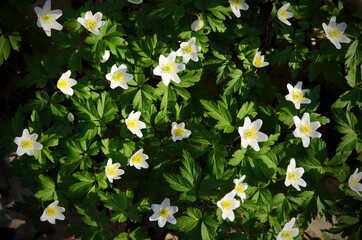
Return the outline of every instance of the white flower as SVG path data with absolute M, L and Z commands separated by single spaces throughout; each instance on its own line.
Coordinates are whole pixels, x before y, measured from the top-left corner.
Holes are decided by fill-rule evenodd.
M 289 94 L 285 96 L 285 99 L 294 103 L 296 109 L 300 109 L 300 104 L 307 104 L 311 103 L 311 100 L 307 98 L 303 97 L 305 93 L 309 93 L 310 91 L 311 90 L 307 89 L 302 90 L 302 84 L 303 84 L 300 80 L 294 87 L 290 84 L 288 82 L 287 87 Z
M 15 137 L 14 141 L 18 146 L 16 153 L 18 156 L 22 156 L 25 153 L 30 156 L 33 156 L 35 150 L 39 150 L 43 148 L 43 145 L 35 141 L 38 137 L 38 134 L 34 133 L 30 135 L 28 129 L 24 129 L 21 137 Z
M 143 153 L 143 149 L 139 149 L 135 154 L 133 154 L 130 160 L 130 166 L 134 166 L 136 168 L 140 170 L 142 168 L 148 168 L 149 166 L 147 162 L 145 161 L 150 158 L 145 154 Z
M 294 217 L 287 223 L 286 223 L 281 232 L 278 234 L 277 239 L 278 240 L 291 240 L 299 234 L 299 232 L 298 228 L 293 228 L 293 227 L 295 223 L 295 219 Z
M 58 9 L 54 10 L 51 10 L 51 1 L 47 0 L 44 5 L 43 8 L 35 7 L 34 10 L 36 13 L 38 18 L 37 23 L 37 27 L 42 27 L 45 32 L 47 36 L 51 36 L 51 29 L 60 30 L 58 31 L 62 30 L 63 26 L 57 22 L 56 21 L 61 15 L 62 17 L 62 10 Z
M 240 201 L 239 201 L 234 198 L 236 194 L 237 190 L 233 189 L 235 190 L 233 190 L 225 195 L 222 199 L 217 202 L 217 206 L 222 210 L 222 218 L 224 219 L 229 218 L 230 221 L 232 221 L 236 218 L 235 217 L 233 210 L 239 207 L 240 205 Z
M 100 12 L 98 12 L 93 15 L 91 11 L 87 11 L 84 18 L 78 17 L 77 20 L 80 24 L 84 26 L 87 30 L 97 35 L 101 34 L 100 33 L 99 28 L 105 24 L 105 21 L 101 21 L 102 17 L 102 13 Z
M 294 158 L 292 158 L 287 168 L 287 172 L 285 181 L 285 185 L 287 186 L 291 185 L 299 191 L 301 190 L 299 186 L 306 187 L 306 182 L 301 178 L 304 173 L 304 168 L 301 167 L 297 168 L 296 167 L 296 163 Z
M 241 144 L 243 148 L 245 148 L 249 145 L 256 151 L 260 150 L 258 143 L 259 142 L 263 142 L 267 141 L 268 137 L 267 135 L 259 131 L 257 131 L 261 128 L 262 124 L 262 119 L 258 119 L 252 123 L 249 117 L 245 117 L 244 123 L 243 127 L 239 127 L 238 131 L 240 135 L 241 139 Z
M 239 179 L 234 179 L 233 181 L 235 184 L 235 189 L 237 193 L 237 194 L 241 199 L 243 204 L 246 197 L 245 191 L 248 187 L 248 185 L 247 183 L 243 183 L 244 178 L 245 180 L 246 175 L 244 175 Z
M 241 10 L 248 10 L 249 7 L 244 0 L 229 0 L 229 1 L 231 8 L 232 11 L 236 16 L 238 18 L 241 16 L 240 11 Z
M 191 24 L 191 29 L 194 31 L 198 31 L 202 29 L 204 27 L 204 23 L 200 18 L 196 20 Z
M 142 0 L 128 0 L 128 2 L 135 4 L 140 4 L 144 1 Z
M 284 5 L 279 9 L 278 8 L 277 15 L 278 19 L 287 25 L 290 26 L 291 24 L 287 19 L 291 18 L 292 16 L 293 18 L 293 13 L 286 10 L 290 7 L 290 3 L 287 3 Z
M 176 55 L 177 56 L 181 56 L 183 57 L 183 61 L 184 63 L 188 63 L 190 59 L 191 59 L 196 62 L 199 60 L 197 53 L 198 52 L 201 50 L 201 47 L 195 45 L 196 39 L 197 38 L 193 37 L 187 42 L 183 42 L 180 44 L 180 48 L 177 50 Z
M 335 16 L 333 16 L 330 20 L 328 26 L 324 23 L 322 23 L 322 25 L 328 39 L 334 44 L 337 49 L 340 49 L 341 47 L 340 43 L 348 43 L 351 41 L 350 40 L 347 36 L 343 35 L 344 32 L 347 27 L 347 24 L 343 22 L 337 25 Z
M 101 62 L 102 63 L 104 63 L 109 59 L 110 55 L 110 51 L 109 50 L 105 50 L 105 52 L 102 57 Z
M 149 220 L 152 221 L 158 221 L 158 224 L 160 228 L 164 227 L 167 221 L 168 222 L 172 224 L 176 224 L 176 220 L 173 215 L 174 213 L 178 212 L 178 207 L 176 206 L 170 206 L 170 200 L 167 198 L 165 198 L 160 205 L 158 204 L 153 204 L 151 205 L 151 209 L 154 211 L 153 215 L 149 217 Z
M 348 184 L 350 188 L 354 191 L 360 196 L 361 196 L 360 190 L 361 192 L 362 190 L 362 184 L 358 182 L 361 180 L 362 176 L 362 172 L 359 172 L 358 174 L 358 167 L 353 174 L 349 177 Z
M 254 57 L 253 61 L 253 65 L 258 68 L 261 68 L 269 65 L 269 62 L 264 62 L 264 56 L 260 55 L 260 51 L 259 53 L 258 51 Z
M 143 135 L 140 129 L 142 129 L 146 128 L 146 124 L 144 122 L 140 121 L 139 120 L 141 113 L 140 111 L 139 111 L 135 113 L 134 112 L 133 110 L 129 115 L 127 119 L 125 121 L 126 124 L 128 129 L 134 134 L 136 134 L 140 139 Z
M 181 80 L 177 74 L 177 72 L 184 70 L 185 70 L 185 64 L 183 64 L 175 63 L 176 56 L 176 52 L 171 52 L 167 58 L 163 55 L 161 54 L 159 58 L 159 66 L 158 66 L 153 70 L 153 74 L 159 76 L 161 76 L 163 82 L 167 87 L 169 84 L 170 80 L 174 81 L 176 83 L 180 83 Z
M 310 117 L 309 113 L 304 113 L 302 119 L 298 119 L 300 118 L 298 116 L 294 116 L 293 118 L 296 128 L 293 132 L 293 133 L 295 137 L 299 137 L 302 139 L 303 147 L 308 147 L 310 142 L 310 137 L 315 137 L 319 138 L 322 136 L 321 133 L 315 131 L 322 125 L 317 121 L 315 122 L 310 122 Z
M 126 73 L 127 67 L 125 64 L 121 64 L 118 68 L 116 64 L 114 64 L 111 69 L 111 72 L 107 74 L 106 75 L 106 79 L 110 81 L 110 87 L 113 89 L 119 86 L 120 87 L 124 89 L 128 89 L 128 87 L 127 82 L 133 79 L 133 75 L 128 73 Z
M 105 171 L 107 177 L 110 182 L 113 183 L 113 180 L 116 180 L 121 178 L 120 176 L 124 174 L 125 172 L 124 170 L 120 169 L 119 170 L 120 164 L 121 163 L 118 163 L 112 164 L 112 158 L 109 158 L 106 166 Z
M 58 206 L 59 201 L 57 200 L 52 203 L 46 208 L 44 209 L 43 213 L 40 218 L 41 221 L 48 221 L 52 224 L 55 224 L 55 219 L 64 220 L 65 218 L 65 216 L 61 213 L 65 211 L 65 208 Z
M 172 138 L 172 139 L 175 143 L 178 140 L 182 140 L 184 138 L 188 138 L 191 134 L 192 132 L 189 130 L 185 129 L 185 124 L 186 123 L 182 122 L 178 124 L 175 122 L 174 123 L 173 121 L 171 130 Z
M 59 79 L 57 83 L 57 87 L 65 94 L 72 96 L 74 92 L 72 88 L 73 86 L 77 84 L 77 81 L 74 79 L 70 78 L 71 75 L 71 71 L 69 69 L 67 72 L 63 73 L 61 77 Z

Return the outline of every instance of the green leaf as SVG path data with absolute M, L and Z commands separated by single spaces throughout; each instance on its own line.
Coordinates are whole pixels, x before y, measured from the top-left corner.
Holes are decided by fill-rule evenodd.
M 213 101 L 209 100 L 200 100 L 201 103 L 207 111 L 207 115 L 208 115 L 218 121 L 214 128 L 216 128 L 220 130 L 224 130 L 225 133 L 229 133 L 233 131 L 234 131 L 234 126 L 231 125 L 232 119 L 231 115 L 228 110 L 227 106 L 222 102 L 218 100 L 218 105 L 216 105 Z
M 44 201 L 49 201 L 54 199 L 55 188 L 55 184 L 53 180 L 49 177 L 41 175 L 39 175 L 39 178 L 41 186 L 41 190 L 40 190 L 34 195 L 38 198 Z

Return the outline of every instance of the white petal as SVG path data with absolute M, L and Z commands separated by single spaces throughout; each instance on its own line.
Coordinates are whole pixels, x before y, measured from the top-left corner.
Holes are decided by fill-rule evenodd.
M 150 215 L 149 220 L 152 221 L 157 221 L 160 216 L 159 217 L 158 211 L 156 214 L 156 212 L 151 216 Z
M 310 138 L 306 136 L 302 136 L 301 139 L 302 139 L 303 147 L 306 148 L 309 146 L 310 142 Z
M 92 11 L 87 11 L 85 14 L 85 18 L 83 19 L 87 19 L 87 20 L 91 18 L 93 18 L 93 16 Z
M 249 128 L 254 128 L 255 130 L 259 130 L 261 128 L 262 124 L 263 123 L 261 119 L 257 119 L 256 121 L 252 122 L 249 126 Z
M 268 136 L 267 135 L 263 133 L 258 131 L 257 134 L 257 136 L 256 141 L 259 142 L 264 142 L 268 140 Z
M 175 82 L 176 83 L 180 83 L 181 81 L 178 75 L 176 74 L 178 73 L 175 73 L 171 74 L 171 80 Z
M 252 139 L 254 140 L 249 140 L 248 142 L 251 147 L 256 151 L 259 151 L 260 149 L 260 148 L 256 140 Z
M 164 227 L 164 226 L 166 222 L 166 218 L 160 217 L 158 219 L 158 224 L 160 228 Z
M 169 215 L 167 219 L 167 223 L 168 222 L 174 225 L 174 223 L 175 225 L 177 221 L 176 220 L 172 215 Z
M 19 156 L 23 156 L 21 155 L 25 154 L 25 149 L 19 145 L 17 149 L 16 154 Z
M 153 74 L 157 76 L 161 76 L 163 72 L 160 66 L 158 66 L 153 70 Z

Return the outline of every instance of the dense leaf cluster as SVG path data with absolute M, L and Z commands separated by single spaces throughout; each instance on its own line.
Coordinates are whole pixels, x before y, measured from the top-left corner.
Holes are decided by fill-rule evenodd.
M 52 201 L 57 200 L 66 210 L 66 219 L 57 223 L 67 225 L 69 233 L 84 239 L 142 239 L 157 238 L 166 232 L 147 220 L 152 213 L 151 203 L 159 203 L 167 196 L 179 209 L 176 225 L 167 224 L 165 228 L 184 239 L 274 239 L 292 217 L 296 217 L 300 235 L 295 239 L 301 239 L 302 232 L 319 213 L 332 223 L 332 215 L 338 216 L 340 224 L 327 231 L 360 240 L 362 224 L 361 198 L 348 187 L 348 179 L 357 167 L 361 168 L 361 97 L 362 53 L 360 15 L 340 1 L 322 0 L 292 0 L 289 11 L 293 12 L 292 26 L 287 26 L 276 18 L 277 9 L 283 5 L 276 1 L 249 1 L 249 10 L 241 12 L 241 18 L 236 18 L 231 11 L 228 0 L 176 0 L 144 1 L 140 6 L 118 0 L 110 0 L 98 6 L 89 1 L 78 7 L 64 6 L 61 23 L 65 26 L 62 31 L 53 31 L 49 38 L 37 26 L 30 0 L 14 1 L 8 0 L 1 3 L 0 12 L 13 12 L 16 20 L 7 13 L 0 14 L 0 66 L 12 53 L 9 47 L 20 52 L 26 67 L 19 86 L 33 91 L 33 98 L 17 108 L 10 119 L 0 119 L 1 145 L 1 157 L 14 151 L 14 138 L 20 136 L 24 128 L 40 136 L 37 140 L 44 146 L 32 156 L 17 157 L 11 164 L 10 172 L 21 179 L 22 184 L 33 192 L 35 196 L 23 196 L 23 202 L 16 203 L 12 208 L 29 216 L 37 226 L 41 225 L 39 218 L 44 208 Z M 158 76 L 153 75 L 153 69 L 158 66 L 158 57 L 177 50 L 181 42 L 187 41 L 196 36 L 196 45 L 202 46 L 198 62 L 190 61 L 179 75 L 182 83 L 165 86 Z M 235 211 L 235 221 L 223 220 L 216 202 L 234 188 L 233 179 L 246 175 L 248 186 L 245 202 Z M 238 128 L 243 125 L 245 117 L 263 120 L 262 132 L 268 135 L 268 140 L 260 144 L 260 151 L 241 147 Z M 322 139 L 313 138 L 308 148 L 303 148 L 300 138 L 293 137 L 293 116 L 302 116 L 305 112 L 310 113 L 311 121 L 320 121 Z M 338 16 L 338 22 L 346 22 L 348 26 L 345 33 L 352 41 L 338 49 L 324 36 L 322 22 L 328 23 L 331 16 Z M 128 82 L 128 89 L 111 89 L 105 76 L 114 64 L 126 64 L 134 79 Z M 297 166 L 305 168 L 304 178 L 308 185 L 299 192 L 284 185 L 286 170 L 291 158 L 296 158 Z M 304 81 L 303 87 L 311 89 L 308 97 L 313 101 L 297 110 L 292 102 L 285 100 L 287 82 L 295 85 L 297 81 Z M 102 12 L 105 25 L 100 28 L 100 35 L 91 34 L 77 22 L 77 18 L 84 15 L 86 11 Z M 141 119 L 148 126 L 143 131 L 143 137 L 139 138 L 128 130 L 125 121 L 132 110 L 141 112 Z M 56 86 L 59 76 L 69 69 L 77 81 L 73 96 L 64 95 Z M 119 163 L 125 172 L 121 179 L 110 183 L 104 173 L 108 157 Z M 172 122 L 184 122 L 192 134 L 189 138 L 173 143 L 170 131 Z M 150 168 L 139 170 L 128 165 L 130 158 L 141 147 L 149 157 Z M 257 51 L 262 52 L 271 66 L 258 69 L 251 64 Z M 199 17 L 206 25 L 199 31 L 192 31 L 190 25 Z M 122 229 L 116 233 L 109 231 L 110 222 L 122 223 Z M 78 216 L 76 223 L 68 223 L 69 211 Z M 107 62 L 100 63 L 106 49 L 112 54 Z M 76 120 L 70 123 L 67 118 L 70 112 Z M 18 43 L 31 47 L 27 52 Z

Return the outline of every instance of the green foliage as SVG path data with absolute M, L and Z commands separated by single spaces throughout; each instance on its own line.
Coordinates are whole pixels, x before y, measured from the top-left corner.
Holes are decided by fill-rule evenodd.
M 90 0 L 76 10 L 66 5 L 59 21 L 64 27 L 61 31 L 53 30 L 48 38 L 30 14 L 35 15 L 28 0 L 8 1 L 0 4 L 0 66 L 13 64 L 12 53 L 22 69 L 16 90 L 29 92 L 27 102 L 23 102 L 14 112 L 6 112 L 8 118 L 0 119 L 0 156 L 13 153 L 16 146 L 14 139 L 21 136 L 24 129 L 39 137 L 35 140 L 43 146 L 32 155 L 17 156 L 11 164 L 10 175 L 19 177 L 23 185 L 31 190 L 35 196 L 23 196 L 23 202 L 16 202 L 10 209 L 27 215 L 39 228 L 42 212 L 52 201 L 59 201 L 59 206 L 64 207 L 66 219 L 56 223 L 65 225 L 69 234 L 84 239 L 158 239 L 169 231 L 183 239 L 275 239 L 285 224 L 295 217 L 300 236 L 318 214 L 332 222 L 333 214 L 340 220 L 336 227 L 325 231 L 357 239 L 361 233 L 360 197 L 350 186 L 349 178 L 358 167 L 361 171 L 362 130 L 361 91 L 362 56 L 360 16 L 341 1 L 319 1 L 293 0 L 289 9 L 294 14 L 289 27 L 277 18 L 277 10 L 283 5 L 276 1 L 249 1 L 249 10 L 241 10 L 241 18 L 236 18 L 227 0 L 171 0 L 145 1 L 141 4 L 115 0 L 95 5 Z M 180 84 L 174 77 L 166 87 L 155 68 L 166 71 L 160 61 L 193 37 L 201 49 L 197 54 L 199 61 L 190 60 L 178 74 Z M 246 199 L 234 196 L 241 206 L 233 210 L 236 220 L 230 221 L 216 204 L 236 187 L 234 182 L 244 176 L 248 187 L 245 191 Z M 328 23 L 332 16 L 337 16 L 337 23 L 346 22 L 348 26 L 344 33 L 352 40 L 338 49 L 326 38 L 321 23 Z M 156 206 L 166 197 L 177 207 L 176 224 L 165 223 L 165 230 L 149 220 Z M 322 134 L 321 138 L 311 137 L 308 146 L 304 148 L 300 137 L 296 137 L 295 116 L 301 118 L 305 112 L 309 114 L 311 122 L 319 122 L 321 126 L 316 131 Z M 78 16 L 84 18 L 86 11 L 101 12 L 104 23 L 98 35 L 90 32 L 77 21 Z M 285 179 L 291 177 L 287 170 L 292 157 L 296 160 L 296 168 L 303 168 L 306 185 L 299 192 L 292 186 L 286 186 Z M 299 81 L 303 81 L 303 89 L 311 89 L 302 96 L 311 100 L 310 104 L 303 104 L 297 109 L 293 102 L 286 99 L 288 82 L 294 87 Z M 125 87 L 111 88 L 108 73 L 121 65 L 127 67 L 126 73 L 133 75 Z M 126 123 L 132 111 L 141 113 L 139 120 L 147 126 L 141 129 L 142 137 L 137 136 Z M 65 94 L 59 83 L 60 76 L 69 70 L 78 84 L 72 86 L 73 94 Z M 175 123 L 183 123 L 192 134 L 186 139 L 173 141 L 174 131 L 171 126 Z M 149 167 L 138 169 L 131 157 L 140 149 L 144 149 Z M 252 121 L 263 120 L 260 127 L 240 136 L 246 118 Z M 107 162 L 109 158 L 126 173 L 114 180 Z M 255 67 L 253 60 L 258 51 L 270 65 L 262 68 Z M 191 30 L 190 25 L 197 19 L 204 21 L 204 27 L 198 31 Z M 256 130 L 267 135 L 267 140 L 262 142 L 259 135 L 252 135 Z M 255 136 L 260 151 L 255 151 L 251 142 Z M 107 49 L 111 56 L 105 63 L 102 59 Z M 178 56 L 174 64 L 184 64 L 182 57 Z M 70 113 L 74 116 L 74 121 L 67 120 Z M 67 216 L 77 216 L 75 221 L 69 220 Z M 247 138 L 249 143 L 246 148 L 242 144 Z M 125 82 L 125 72 L 120 80 Z

